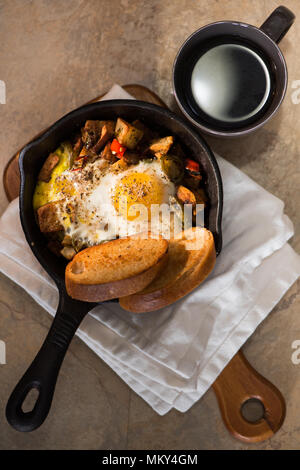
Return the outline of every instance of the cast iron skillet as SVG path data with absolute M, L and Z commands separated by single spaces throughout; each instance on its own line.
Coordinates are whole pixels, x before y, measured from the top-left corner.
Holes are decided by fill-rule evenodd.
M 19 160 L 21 178 L 20 199 L 20 214 L 22 226 L 29 245 L 39 262 L 56 283 L 59 291 L 59 303 L 56 314 L 49 332 L 40 350 L 32 363 L 13 391 L 8 401 L 6 412 L 7 421 L 17 430 L 27 432 L 36 429 L 44 422 L 50 409 L 59 370 L 71 340 L 84 317 L 97 304 L 73 300 L 66 294 L 64 277 L 66 261 L 55 256 L 46 248 L 46 240 L 40 231 L 35 220 L 32 204 L 32 199 L 38 173 L 47 155 L 58 147 L 61 142 L 65 140 L 82 127 L 87 119 L 115 119 L 120 116 L 129 121 L 140 119 L 150 126 L 161 128 L 162 133 L 177 136 L 190 157 L 200 162 L 205 174 L 207 188 L 210 204 L 206 218 L 206 226 L 213 233 L 217 255 L 221 250 L 222 245 L 221 224 L 223 195 L 221 177 L 215 157 L 203 139 L 186 123 L 170 111 L 158 106 L 141 101 L 125 100 L 113 100 L 95 103 L 81 107 L 63 117 L 53 125 L 41 136 L 29 144 L 22 150 Z M 22 405 L 30 389 L 37 389 L 39 393 L 34 408 L 28 412 L 22 411 Z

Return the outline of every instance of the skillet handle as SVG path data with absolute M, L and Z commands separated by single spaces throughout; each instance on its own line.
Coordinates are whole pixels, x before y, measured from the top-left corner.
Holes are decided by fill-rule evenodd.
M 6 409 L 6 417 L 11 426 L 17 430 L 23 432 L 28 432 L 37 428 L 43 423 L 47 416 L 50 409 L 58 374 L 67 349 L 77 329 L 85 315 L 94 305 L 82 302 L 72 300 L 65 292 L 61 292 L 58 309 L 50 330 L 40 350 L 30 366 L 13 391 L 8 401 Z M 28 394 L 33 389 L 37 389 L 39 393 L 35 404 L 32 410 L 28 412 L 22 411 L 22 406 Z

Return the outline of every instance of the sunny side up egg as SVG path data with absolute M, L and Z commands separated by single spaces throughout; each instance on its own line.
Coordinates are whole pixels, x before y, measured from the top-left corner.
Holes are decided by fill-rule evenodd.
M 62 185 L 67 189 L 63 194 L 66 204 L 71 204 L 76 208 L 74 221 L 70 220 L 63 211 L 61 214 L 61 221 L 67 233 L 74 239 L 79 239 L 90 245 L 96 244 L 112 239 L 150 230 L 151 217 L 158 206 L 167 205 L 168 211 L 172 212 L 171 206 L 176 192 L 175 185 L 169 179 L 162 169 L 159 161 L 153 160 L 151 161 L 140 161 L 137 165 L 131 166 L 122 171 L 114 172 L 107 168 L 102 172 L 98 172 L 98 177 L 86 181 L 81 175 L 66 171 L 61 177 Z M 160 217 L 160 222 L 152 225 L 157 233 L 164 235 L 170 230 L 170 218 L 166 217 L 165 219 Z M 85 174 L 90 170 L 86 167 Z M 96 169 L 91 167 L 92 172 Z M 73 187 L 71 192 L 68 188 Z

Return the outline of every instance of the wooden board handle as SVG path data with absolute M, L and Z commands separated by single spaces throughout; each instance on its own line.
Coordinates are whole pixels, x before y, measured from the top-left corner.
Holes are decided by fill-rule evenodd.
M 271 383 L 257 372 L 249 363 L 240 350 L 233 358 L 216 380 L 213 385 L 218 401 L 223 420 L 230 433 L 236 438 L 245 442 L 261 442 L 273 436 L 280 428 L 284 420 L 286 407 L 284 399 L 280 391 Z M 250 399 L 255 399 L 260 401 L 264 408 L 264 413 L 262 418 L 255 422 L 247 421 L 242 414 L 242 405 Z

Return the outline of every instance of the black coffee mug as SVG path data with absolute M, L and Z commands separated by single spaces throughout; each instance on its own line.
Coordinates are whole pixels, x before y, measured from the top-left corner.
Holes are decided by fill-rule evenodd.
M 260 28 L 248 24 L 235 21 L 221 21 L 207 25 L 194 32 L 184 43 L 177 54 L 173 68 L 173 87 L 176 100 L 183 114 L 200 130 L 210 135 L 227 137 L 245 135 L 258 129 L 273 117 L 278 110 L 286 93 L 288 78 L 286 63 L 282 53 L 277 45 L 287 32 L 295 20 L 295 15 L 285 7 L 279 6 L 267 19 Z

